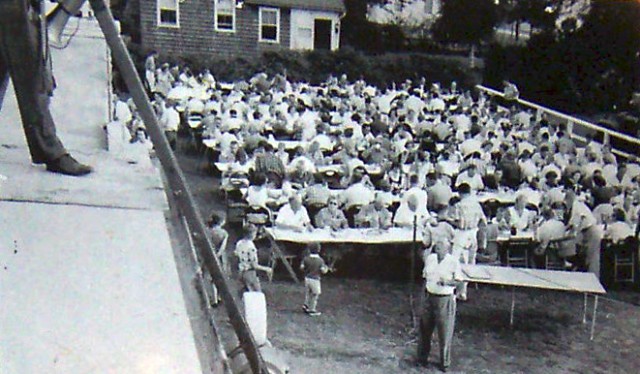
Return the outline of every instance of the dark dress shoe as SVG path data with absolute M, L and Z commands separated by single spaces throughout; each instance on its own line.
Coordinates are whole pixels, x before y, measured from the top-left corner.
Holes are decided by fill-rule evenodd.
M 80 163 L 71 156 L 67 154 L 53 161 L 47 163 L 47 171 L 73 176 L 80 176 L 88 174 L 93 170 L 91 167 Z

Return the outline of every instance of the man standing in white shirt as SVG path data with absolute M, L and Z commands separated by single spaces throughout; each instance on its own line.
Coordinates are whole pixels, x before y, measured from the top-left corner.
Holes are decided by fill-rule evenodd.
M 487 220 L 483 210 L 476 196 L 471 194 L 471 188 L 468 183 L 463 183 L 457 188 L 460 195 L 460 200 L 455 206 L 455 214 L 457 221 L 457 232 L 453 244 L 453 254 L 464 263 L 472 264 L 476 264 L 476 257 L 479 250 L 483 251 L 486 247 L 486 236 Z M 460 284 L 458 298 L 463 301 L 467 301 L 467 282 Z
M 427 305 L 420 322 L 419 333 L 418 360 L 426 365 L 431 347 L 431 336 L 437 327 L 440 352 L 440 362 L 441 370 L 446 372 L 451 362 L 451 349 L 454 330 L 456 310 L 456 300 L 454 294 L 456 287 L 462 279 L 461 266 L 457 258 L 450 254 L 451 244 L 448 240 L 438 240 L 433 246 L 434 252 L 429 254 L 425 251 L 423 276 L 426 281 Z
M 178 128 L 180 124 L 180 115 L 176 109 L 178 104 L 176 100 L 172 102 L 169 102 L 169 104 L 163 113 L 160 122 L 161 126 L 163 129 L 168 142 L 172 149 L 172 151 L 176 149 L 177 138 L 177 134 Z
M 600 249 L 603 236 L 603 231 L 597 223 L 597 221 L 591 210 L 582 202 L 577 199 L 574 190 L 567 189 L 565 197 L 565 202 L 570 214 L 568 225 L 568 230 L 576 234 L 576 241 L 578 248 L 578 253 L 584 260 L 584 264 L 589 272 L 594 273 L 599 279 L 600 275 Z

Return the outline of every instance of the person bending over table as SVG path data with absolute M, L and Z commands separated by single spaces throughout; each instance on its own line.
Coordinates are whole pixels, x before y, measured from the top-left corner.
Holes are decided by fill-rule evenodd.
M 462 278 L 461 265 L 457 258 L 451 254 L 451 242 L 446 240 L 439 240 L 433 244 L 433 254 L 425 250 L 423 276 L 426 280 L 427 306 L 420 319 L 418 351 L 418 360 L 424 365 L 428 364 L 428 359 L 431 348 L 431 338 L 433 333 L 437 328 L 440 351 L 440 364 L 441 370 L 446 372 L 451 363 L 451 350 L 454 331 L 456 310 L 456 300 L 454 293 Z
M 576 240 L 579 254 L 584 260 L 584 264 L 589 272 L 594 273 L 599 279 L 600 275 L 600 247 L 603 236 L 603 232 L 597 223 L 596 219 L 587 205 L 577 199 L 574 190 L 568 189 L 565 196 L 565 202 L 569 212 L 568 230 L 576 234 Z
M 302 198 L 296 194 L 294 194 L 289 197 L 288 203 L 280 208 L 277 214 L 276 222 L 276 227 L 284 229 L 288 229 L 301 232 L 305 230 L 312 230 L 313 228 L 306 209 L 302 204 Z
M 534 254 L 540 256 L 545 255 L 565 261 L 565 265 L 571 266 L 569 263 L 575 261 L 576 249 L 574 240 L 568 240 L 571 238 L 566 231 L 564 223 L 558 218 L 553 210 L 549 208 L 542 211 L 543 222 L 536 228 L 534 235 L 535 240 L 538 245 L 534 250 Z M 554 251 L 549 247 L 552 242 L 558 243 Z

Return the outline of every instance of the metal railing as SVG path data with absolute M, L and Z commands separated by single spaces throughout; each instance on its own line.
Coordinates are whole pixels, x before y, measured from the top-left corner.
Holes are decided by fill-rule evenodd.
M 586 140 L 586 134 L 595 134 L 594 139 L 599 140 L 604 144 L 611 144 L 613 153 L 630 161 L 638 161 L 640 148 L 640 139 L 575 117 L 520 98 L 517 101 L 519 105 L 535 110 L 537 119 L 539 119 L 544 113 L 550 121 L 557 124 L 564 123 L 572 138 L 584 143 Z M 476 85 L 477 89 L 486 93 L 491 96 L 504 97 L 503 93 L 494 89 L 480 85 Z

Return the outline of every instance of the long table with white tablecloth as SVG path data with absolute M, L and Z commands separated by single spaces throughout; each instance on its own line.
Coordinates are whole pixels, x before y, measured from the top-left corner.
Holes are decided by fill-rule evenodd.
M 592 273 L 536 269 L 466 264 L 462 266 L 463 277 L 465 281 L 506 286 L 512 286 L 512 297 L 510 320 L 512 326 L 514 319 L 515 294 L 513 290 L 517 287 L 522 287 L 582 293 L 584 294 L 584 302 L 583 323 L 586 323 L 587 294 L 594 294 L 594 301 L 590 336 L 593 340 L 597 309 L 598 295 L 607 293 L 598 278 Z
M 495 284 L 508 286 L 538 288 L 543 289 L 567 291 L 596 294 L 605 294 L 606 292 L 604 288 L 598 279 L 593 273 L 550 270 L 481 265 L 462 265 L 463 274 L 466 280 L 479 283 Z
M 328 229 L 315 229 L 311 231 L 306 231 L 300 232 L 292 230 L 275 228 L 266 228 L 265 230 L 274 240 L 279 241 L 299 243 L 309 243 L 313 242 L 324 243 L 343 243 L 366 244 L 386 244 L 409 243 L 413 242 L 413 230 L 408 228 L 402 228 L 395 227 L 384 230 L 376 229 L 363 229 L 351 228 L 335 231 Z M 416 235 L 416 240 L 422 240 L 421 230 L 417 230 Z
M 325 244 L 333 244 L 337 245 L 344 244 L 385 245 L 410 244 L 414 242 L 414 234 L 412 229 L 408 228 L 398 228 L 396 227 L 383 230 L 377 229 L 357 229 L 351 228 L 335 231 L 328 229 L 317 229 L 301 231 L 297 231 L 272 227 L 264 229 L 271 243 L 275 256 L 282 261 L 293 280 L 298 282 L 295 272 L 286 259 L 277 242 L 284 242 L 302 244 L 306 244 L 315 242 Z M 417 230 L 415 240 L 420 242 L 422 238 L 420 230 Z

